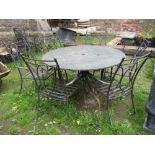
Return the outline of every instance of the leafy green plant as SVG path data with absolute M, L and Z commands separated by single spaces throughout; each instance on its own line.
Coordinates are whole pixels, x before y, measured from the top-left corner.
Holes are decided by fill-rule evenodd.
M 150 28 L 148 31 L 142 32 L 138 34 L 138 37 L 142 40 L 146 38 L 155 38 L 155 28 Z
M 64 41 L 56 39 L 55 39 L 51 40 L 51 41 L 48 45 L 48 49 L 55 49 L 59 48 L 64 47 Z

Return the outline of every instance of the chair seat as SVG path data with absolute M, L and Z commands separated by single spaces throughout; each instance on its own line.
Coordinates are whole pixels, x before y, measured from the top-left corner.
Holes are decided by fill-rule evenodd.
M 49 99 L 51 99 L 63 101 L 67 101 L 73 94 L 78 88 L 78 85 L 76 84 L 70 85 L 72 86 L 67 86 L 63 84 L 59 83 L 58 82 L 55 86 L 51 87 L 47 87 L 40 92 L 41 95 Z
M 42 71 L 38 72 L 38 75 L 35 70 L 34 72 L 33 70 L 33 74 L 36 80 L 40 80 L 38 79 L 43 80 L 48 79 L 54 72 L 53 67 L 52 67 L 48 69 L 48 72 L 40 72 Z M 26 67 L 25 69 L 26 73 L 26 77 L 32 77 L 31 73 L 30 72 Z M 24 67 L 23 66 L 23 68 L 24 68 Z
M 109 89 L 109 83 L 110 85 L 109 81 L 105 81 L 105 83 L 97 82 L 95 84 L 95 86 L 94 86 L 97 91 L 101 93 L 105 96 L 107 96 L 108 90 L 109 92 L 109 99 L 114 99 L 119 98 L 128 94 L 129 92 L 130 94 L 131 87 L 123 85 L 119 85 L 119 86 L 115 84 L 113 84 L 110 88 L 110 92 Z

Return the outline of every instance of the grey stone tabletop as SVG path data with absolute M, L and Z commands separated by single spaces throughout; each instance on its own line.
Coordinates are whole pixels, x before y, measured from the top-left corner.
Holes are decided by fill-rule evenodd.
M 56 58 L 58 62 L 61 69 L 81 71 L 96 70 L 97 70 L 114 66 L 120 63 L 122 59 L 126 57 L 124 53 L 122 51 L 108 47 L 103 46 L 89 45 L 81 45 L 77 46 L 73 46 L 62 48 L 61 48 L 55 50 L 51 50 L 44 55 L 42 59 L 43 60 L 52 60 L 55 58 Z M 50 66 L 54 65 L 50 62 L 48 62 L 46 63 Z

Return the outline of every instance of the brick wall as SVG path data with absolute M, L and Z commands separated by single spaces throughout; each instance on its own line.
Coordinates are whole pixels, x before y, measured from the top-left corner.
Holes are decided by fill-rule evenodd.
M 131 20 L 123 19 L 125 20 L 120 20 L 119 24 L 120 26 L 121 31 L 129 31 L 136 32 L 140 32 L 144 30 L 143 22 L 145 22 L 143 20 L 139 20 L 129 19 Z
M 103 19 L 105 20 L 99 19 L 94 19 L 96 20 L 91 20 L 91 26 L 97 26 L 97 30 L 102 30 L 110 32 L 128 31 L 139 32 L 140 32 L 144 31 L 148 29 L 152 26 L 155 26 L 155 20 L 147 19 L 117 19 L 119 20 L 115 19 L 107 19 L 109 20 Z

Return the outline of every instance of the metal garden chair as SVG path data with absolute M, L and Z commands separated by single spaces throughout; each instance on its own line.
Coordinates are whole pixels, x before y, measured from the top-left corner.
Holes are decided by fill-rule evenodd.
M 58 63 L 56 59 L 49 61 L 44 61 L 38 60 L 28 57 L 21 55 L 24 61 L 32 76 L 34 81 L 38 96 L 38 103 L 40 103 L 40 96 L 42 96 L 48 99 L 52 99 L 62 101 L 68 101 L 68 100 L 78 88 L 77 84 L 75 84 L 68 86 L 67 87 L 66 82 L 61 71 Z M 49 74 L 49 66 L 46 65 L 46 62 L 50 62 L 52 65 L 53 70 L 53 74 Z M 50 85 L 46 83 L 49 83 L 47 82 L 50 77 L 51 79 L 53 75 L 54 81 L 53 86 L 50 82 Z M 49 75 L 51 76 L 46 76 Z M 51 67 L 50 68 L 51 70 Z
M 136 58 L 137 56 L 141 56 L 147 54 L 146 50 L 150 43 L 149 41 L 145 39 L 140 45 L 137 49 L 135 53 L 132 57 L 132 58 Z M 114 68 L 112 67 L 110 68 L 101 70 L 101 79 L 108 78 L 104 75 L 108 75 L 106 74 L 109 73 L 108 77 L 110 77 L 112 73 Z M 123 50 L 124 52 L 124 47 Z
M 23 61 L 19 53 L 21 53 L 26 56 L 31 57 L 33 57 L 33 55 L 32 51 L 30 51 L 26 50 L 26 45 L 25 43 L 25 48 L 23 42 L 19 42 L 21 41 L 10 44 L 5 44 L 4 42 L 4 45 L 6 48 L 8 52 L 8 55 L 3 58 L 3 61 L 7 63 L 8 62 L 13 62 L 14 65 L 17 69 L 19 74 L 20 82 L 20 92 L 23 88 L 23 87 L 25 80 L 32 80 L 32 77 L 27 67 Z M 23 48 L 19 48 L 19 46 L 21 47 Z
M 10 53 L 14 62 L 15 65 L 18 70 L 20 78 L 20 92 L 23 88 L 23 85 L 25 80 L 31 80 L 33 79 L 31 73 L 30 74 L 29 70 L 25 64 L 24 62 L 23 64 L 23 59 L 22 59 L 20 54 L 23 54 L 25 56 L 36 59 L 35 56 L 35 52 L 36 52 L 41 55 L 45 54 L 46 51 L 43 49 L 41 48 L 45 45 L 42 45 L 44 43 L 44 40 L 42 39 L 46 39 L 51 40 L 52 35 L 48 35 L 47 37 L 46 35 L 46 38 L 41 37 L 35 38 L 33 48 L 35 48 L 35 51 L 33 51 L 32 46 L 26 43 L 28 42 L 24 40 L 24 39 L 10 45 L 9 44 L 10 48 L 9 46 L 10 50 Z M 15 59 L 14 55 L 12 51 L 13 48 L 16 52 L 17 50 L 18 55 L 18 59 Z M 63 71 L 65 75 L 67 80 L 68 80 L 68 76 L 66 71 L 65 70 Z M 42 46 L 38 46 L 36 45 L 40 45 Z
M 28 81 L 33 80 L 33 78 L 29 70 L 26 65 L 23 61 L 22 56 L 21 58 L 21 53 L 24 56 L 31 58 L 36 59 L 36 57 L 34 53 L 32 52 L 34 51 L 26 51 L 26 48 L 22 47 L 19 51 L 18 46 L 20 45 L 19 42 L 17 43 L 13 43 L 10 45 L 8 45 L 9 53 L 14 64 L 18 71 L 20 79 L 20 92 L 23 88 L 23 86 L 26 80 Z M 48 72 L 51 76 L 51 72 L 53 69 L 53 67 L 48 67 L 49 72 Z M 68 80 L 68 76 L 66 72 L 64 71 L 66 78 L 66 80 Z M 16 55 L 14 55 L 14 51 L 16 51 Z
M 27 56 L 30 56 L 30 51 L 26 51 L 23 49 L 25 49 L 23 45 L 22 49 L 20 48 L 19 50 L 18 47 L 19 47 L 21 42 L 15 42 L 17 43 L 13 43 L 5 46 L 7 47 L 9 53 L 9 57 L 7 59 L 11 59 L 11 60 L 16 68 L 17 68 L 19 74 L 20 82 L 20 92 L 23 88 L 23 85 L 25 80 L 29 80 L 33 78 L 32 77 L 27 67 L 24 63 L 19 53 L 22 53 Z M 7 61 L 9 60 L 5 60 Z
M 108 76 L 104 76 L 107 77 L 109 77 L 105 79 L 100 82 L 96 82 L 95 84 L 96 90 L 100 92 L 105 97 L 106 103 L 106 109 L 108 110 L 108 114 L 109 112 L 109 108 L 110 100 L 120 98 L 129 94 L 131 94 L 131 98 L 133 109 L 134 115 L 136 111 L 135 109 L 134 98 L 134 84 L 137 76 L 140 70 L 148 58 L 148 56 L 151 54 L 149 53 L 142 56 L 136 57 L 135 58 L 123 59 L 122 60 L 119 65 L 116 66 L 114 70 L 111 71 L 110 78 L 108 72 Z M 111 123 L 111 118 L 110 113 L 109 116 L 110 121 Z

